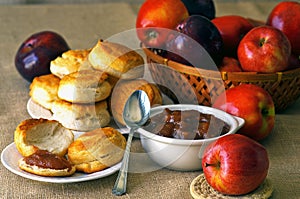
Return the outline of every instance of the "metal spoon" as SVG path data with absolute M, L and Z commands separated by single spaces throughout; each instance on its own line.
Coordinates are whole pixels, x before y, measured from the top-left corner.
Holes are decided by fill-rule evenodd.
M 137 129 L 141 126 L 146 123 L 149 117 L 150 113 L 150 103 L 149 99 L 147 95 L 144 91 L 140 90 L 137 90 L 129 97 L 125 105 L 123 113 L 123 118 L 126 124 L 130 129 L 129 135 L 127 141 L 127 143 L 123 158 L 121 167 L 116 181 L 114 186 L 112 190 L 112 193 L 119 196 L 124 194 L 125 192 L 126 194 L 127 177 L 128 169 L 128 163 L 130 152 L 131 142 L 134 134 L 136 130 Z

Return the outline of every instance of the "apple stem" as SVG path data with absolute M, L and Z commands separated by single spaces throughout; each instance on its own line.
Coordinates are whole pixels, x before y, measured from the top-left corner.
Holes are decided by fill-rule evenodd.
M 215 164 L 213 164 L 205 163 L 205 167 L 211 166 L 215 167 L 220 168 L 220 162 L 219 162 Z
M 269 114 L 269 110 L 265 108 L 266 109 L 262 109 L 261 113 L 263 114 L 261 115 L 268 115 Z
M 261 48 L 264 44 L 266 40 L 265 38 L 261 38 L 259 44 L 259 45 Z

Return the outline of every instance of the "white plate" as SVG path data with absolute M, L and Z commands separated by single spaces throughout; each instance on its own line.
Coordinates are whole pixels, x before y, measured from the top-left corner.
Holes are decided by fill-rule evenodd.
M 52 119 L 52 112 L 49 110 L 43 107 L 36 103 L 30 98 L 27 103 L 27 110 L 30 116 L 33 118 L 39 119 L 40 118 L 48 119 Z
M 11 172 L 23 177 L 34 180 L 39 181 L 55 183 L 70 183 L 86 181 L 102 178 L 112 174 L 116 172 L 120 169 L 121 166 L 121 162 L 111 167 L 101 171 L 89 174 L 88 174 L 77 172 L 71 176 L 67 177 L 46 177 L 40 176 L 21 170 L 18 166 L 18 162 L 22 157 L 22 156 L 18 151 L 15 145 L 15 143 L 11 143 L 2 151 L 1 156 L 1 161 L 4 166 Z M 128 130 L 124 129 L 120 129 L 120 133 L 124 134 L 128 133 Z M 75 138 L 84 132 L 74 132 L 74 136 Z
M 113 166 L 102 171 L 97 172 L 89 174 L 86 174 L 77 172 L 72 175 L 73 176 L 63 177 L 46 177 L 40 176 L 21 170 L 18 166 L 18 160 L 22 158 L 21 153 L 20 155 L 16 148 L 15 143 L 11 143 L 2 151 L 1 156 L 1 161 L 4 166 L 10 171 L 13 173 L 26 178 L 38 181 L 56 183 L 70 183 L 86 181 L 102 178 L 110 175 L 116 172 L 120 169 L 121 165 L 121 162 Z

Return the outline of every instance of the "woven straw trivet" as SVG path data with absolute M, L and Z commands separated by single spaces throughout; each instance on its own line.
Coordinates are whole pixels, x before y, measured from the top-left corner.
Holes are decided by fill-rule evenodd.
M 254 191 L 248 194 L 247 194 L 240 196 L 232 196 L 224 195 L 214 190 L 207 182 L 203 173 L 193 180 L 190 186 L 190 192 L 194 199 L 217 199 L 215 198 L 222 199 L 238 199 L 236 198 L 243 199 L 266 199 L 270 197 L 272 195 L 273 189 L 271 182 L 267 179 Z

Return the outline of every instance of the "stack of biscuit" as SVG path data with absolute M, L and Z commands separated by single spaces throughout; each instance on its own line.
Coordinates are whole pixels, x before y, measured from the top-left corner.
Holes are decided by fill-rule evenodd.
M 143 70 L 137 68 L 143 68 L 144 60 L 138 53 L 123 45 L 111 42 L 99 40 L 95 46 L 91 49 L 71 50 L 65 52 L 50 63 L 50 68 L 51 74 L 41 76 L 34 78 L 30 86 L 30 90 L 29 94 L 34 102 L 49 110 L 53 113 L 53 119 L 58 121 L 67 128 L 78 131 L 87 131 L 106 126 L 110 123 L 111 117 L 108 107 L 108 101 L 114 86 L 119 79 L 124 75 L 128 73 L 127 78 L 136 78 L 143 75 Z

